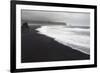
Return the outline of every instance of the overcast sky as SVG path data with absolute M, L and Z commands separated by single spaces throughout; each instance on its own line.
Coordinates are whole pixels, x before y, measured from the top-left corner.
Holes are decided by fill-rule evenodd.
M 84 13 L 80 12 L 82 13 L 70 12 L 60 12 L 46 11 L 42 11 L 28 10 L 21 10 L 21 16 L 22 20 L 27 21 L 36 21 L 51 22 L 63 22 L 69 25 L 76 26 L 89 26 L 90 24 L 90 13 Z

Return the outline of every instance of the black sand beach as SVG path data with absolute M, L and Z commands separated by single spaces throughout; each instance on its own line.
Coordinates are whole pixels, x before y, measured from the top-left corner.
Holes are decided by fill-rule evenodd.
M 44 35 L 38 34 L 36 30 L 33 30 L 39 27 L 41 26 L 35 26 L 31 28 L 25 28 L 23 29 L 22 27 L 21 38 L 21 61 L 22 63 L 31 62 L 42 62 L 53 61 L 57 61 L 72 60 L 85 60 L 90 58 L 90 56 L 79 51 L 72 49 L 71 47 L 65 46 L 57 42 L 51 38 L 48 37 Z

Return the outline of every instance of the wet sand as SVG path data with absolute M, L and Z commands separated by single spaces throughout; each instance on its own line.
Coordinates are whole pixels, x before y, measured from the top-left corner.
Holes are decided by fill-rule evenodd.
M 22 27 L 21 38 L 21 61 L 22 63 L 31 62 L 40 62 L 55 61 L 62 61 L 67 60 L 65 61 L 70 60 L 83 60 L 90 59 L 90 56 L 79 51 L 75 50 L 68 46 L 65 46 L 59 43 L 53 39 L 44 35 L 38 34 L 38 33 L 35 29 L 41 26 L 35 26 L 31 28 L 25 28 L 23 29 Z

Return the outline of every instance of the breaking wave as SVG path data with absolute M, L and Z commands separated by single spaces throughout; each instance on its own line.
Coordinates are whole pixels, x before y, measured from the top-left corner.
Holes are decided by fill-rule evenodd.
M 89 55 L 90 53 L 90 29 L 88 28 L 79 28 L 77 27 L 73 28 L 65 26 L 55 25 L 49 25 L 47 26 L 40 26 L 42 27 L 35 29 L 37 30 L 39 34 L 45 35 L 49 37 L 54 39 L 56 41 L 66 46 L 68 46 L 73 47 L 71 48 L 79 51 L 80 51 Z

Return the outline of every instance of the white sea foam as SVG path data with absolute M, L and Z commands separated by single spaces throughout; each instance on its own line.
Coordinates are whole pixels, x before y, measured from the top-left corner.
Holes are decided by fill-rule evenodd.
M 54 39 L 56 41 L 64 45 L 72 47 L 72 49 L 74 49 L 80 51 L 89 55 L 90 53 L 90 37 L 89 32 L 90 34 L 89 27 L 88 29 L 82 28 L 73 28 L 62 26 L 57 25 L 59 26 L 55 25 L 57 26 L 52 25 L 50 26 L 51 25 L 47 26 L 41 26 L 41 27 L 36 29 L 40 35 L 41 34 L 42 34 Z

